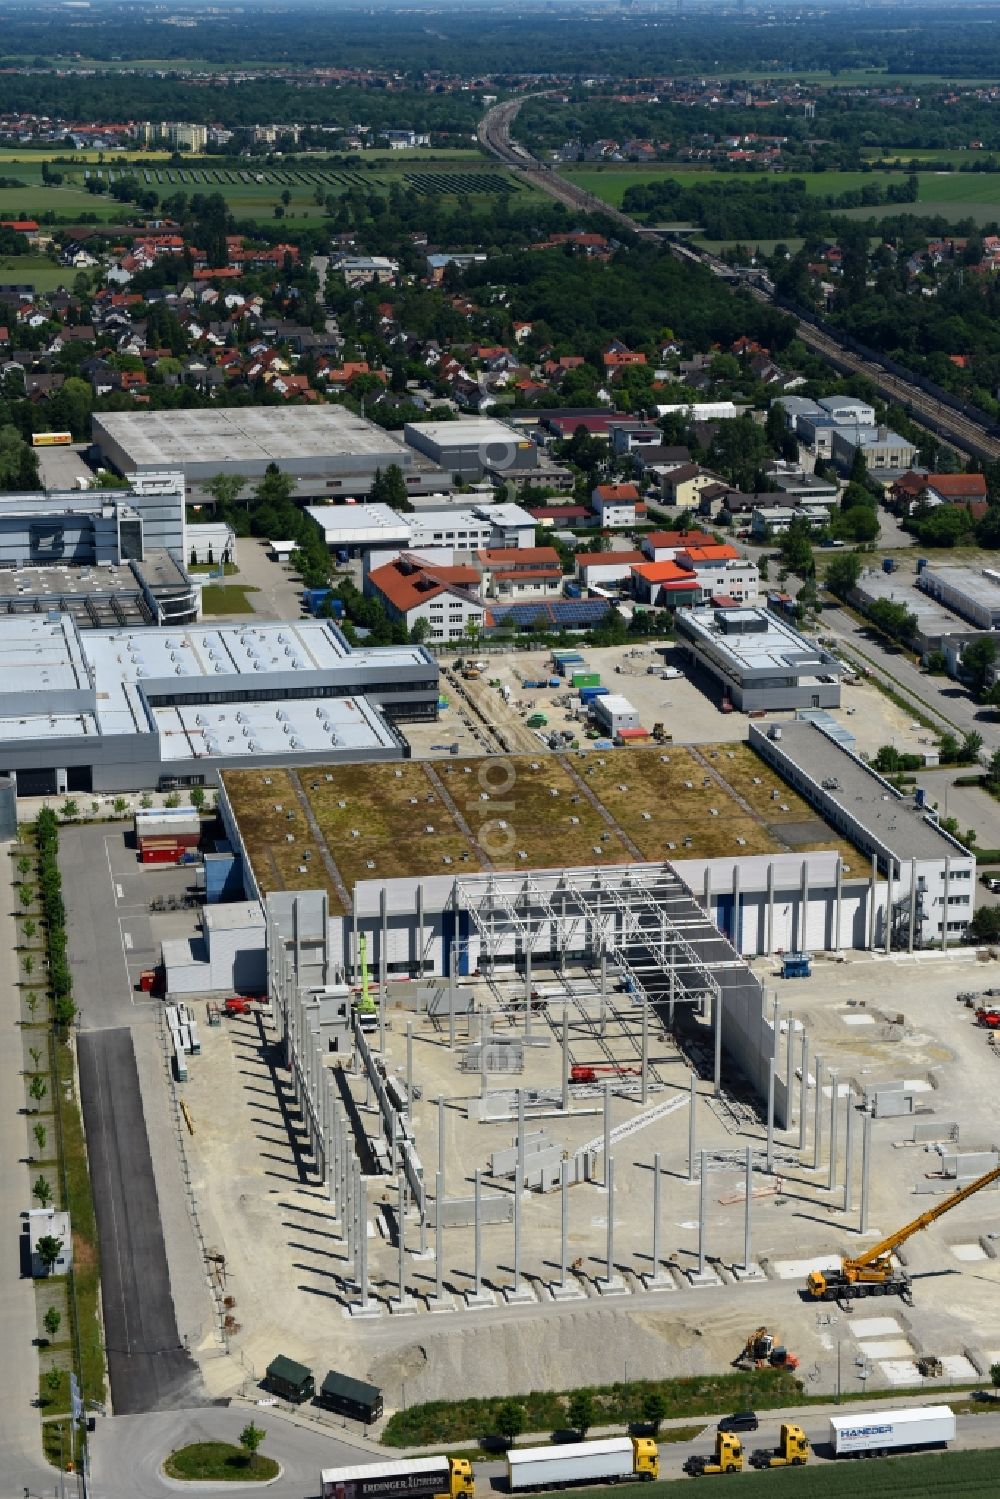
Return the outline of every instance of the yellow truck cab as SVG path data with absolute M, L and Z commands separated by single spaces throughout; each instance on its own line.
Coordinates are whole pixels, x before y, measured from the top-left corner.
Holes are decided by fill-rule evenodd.
M 657 1442 L 647 1437 L 634 1437 L 633 1441 L 634 1457 L 634 1475 L 645 1480 L 658 1480 L 660 1468 Z
M 472 1465 L 469 1459 L 463 1458 L 449 1458 L 450 1482 L 449 1499 L 463 1499 L 463 1495 L 470 1499 L 474 1499 L 475 1491 L 475 1485 Z

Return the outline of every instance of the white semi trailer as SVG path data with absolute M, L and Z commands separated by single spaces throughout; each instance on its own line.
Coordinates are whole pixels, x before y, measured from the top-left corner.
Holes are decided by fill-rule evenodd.
M 953 1440 L 956 1434 L 956 1417 L 948 1405 L 894 1409 L 831 1417 L 830 1425 L 830 1442 L 835 1456 L 870 1457 L 905 1450 L 942 1446 Z
M 550 1490 L 558 1487 L 617 1481 L 629 1478 L 652 1480 L 659 1476 L 658 1447 L 653 1439 L 623 1437 L 541 1447 L 511 1450 L 507 1457 L 509 1492 L 522 1492 L 533 1489 Z

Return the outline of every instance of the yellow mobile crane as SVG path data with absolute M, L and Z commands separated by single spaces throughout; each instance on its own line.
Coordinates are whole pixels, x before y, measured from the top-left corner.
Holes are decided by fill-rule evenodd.
M 1000 1179 L 1000 1166 L 993 1168 L 882 1240 L 859 1256 L 842 1258 L 840 1270 L 812 1271 L 807 1278 L 806 1291 L 811 1298 L 819 1300 L 835 1300 L 894 1294 L 907 1297 L 911 1288 L 910 1278 L 892 1263 L 892 1253 L 915 1233 L 925 1228 L 980 1190 Z
M 362 932 L 359 937 L 359 959 L 361 971 L 361 997 L 354 1001 L 354 1008 L 359 1018 L 362 1031 L 368 1033 L 376 1029 L 378 1025 L 378 1008 L 371 994 L 367 950 L 367 934 Z M 383 999 L 380 994 L 380 1004 Z

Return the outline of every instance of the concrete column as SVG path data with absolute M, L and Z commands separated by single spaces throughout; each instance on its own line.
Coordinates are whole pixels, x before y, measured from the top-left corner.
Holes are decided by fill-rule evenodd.
M 807 1120 L 808 1066 L 808 1041 L 804 1026 L 801 1041 L 801 1066 L 799 1109 L 799 1151 L 804 1152 L 806 1142 Z
M 844 1202 L 844 1212 L 850 1212 L 852 1205 L 853 1149 L 854 1143 L 855 1111 L 851 1094 L 849 1092 L 847 1102 L 845 1154 Z
M 661 1185 L 662 1176 L 661 1169 L 661 1154 L 656 1152 L 653 1159 L 653 1221 L 652 1244 L 652 1278 L 654 1283 L 660 1276 Z
M 514 1278 L 513 1293 L 515 1297 L 521 1293 L 521 1248 L 522 1226 L 522 1195 L 520 1190 L 515 1190 L 514 1197 Z
M 444 1181 L 442 1172 L 438 1170 L 435 1180 L 435 1273 L 436 1277 L 435 1296 L 437 1303 L 441 1304 L 444 1298 L 443 1277 L 443 1211 Z
M 951 854 L 946 854 L 944 864 L 943 912 L 941 930 L 941 944 L 942 950 L 947 950 L 949 940 L 948 931 L 948 921 L 951 868 Z
M 569 1054 L 569 1025 L 568 1006 L 564 1003 L 562 1022 L 562 1092 L 561 1105 L 563 1112 L 568 1112 L 569 1108 L 570 1065 Z
M 444 1188 L 445 1172 L 445 1101 L 443 1096 L 438 1096 L 437 1101 L 438 1141 L 437 1166 L 443 1192 Z
M 424 889 L 422 883 L 418 883 L 416 890 L 416 931 L 417 951 L 415 955 L 418 980 L 422 982 L 423 978 L 424 949 L 425 945 L 424 900 Z
M 702 1149 L 700 1160 L 699 1208 L 698 1227 L 698 1273 L 700 1277 L 705 1274 L 705 1227 L 707 1176 L 706 1151 Z
M 838 857 L 836 866 L 835 883 L 835 914 L 834 945 L 835 951 L 840 951 L 842 947 L 843 885 L 843 859 Z
M 561 1286 L 565 1289 L 568 1283 L 568 1225 L 569 1185 L 569 1161 L 564 1158 L 561 1164 Z
M 807 935 L 808 931 L 809 889 L 808 861 L 803 858 L 801 868 L 800 912 L 798 939 L 797 945 L 799 951 L 805 952 L 809 950 Z
M 456 991 L 457 987 L 457 971 L 459 948 L 457 942 L 453 940 L 450 945 L 450 954 L 448 980 L 449 1045 L 454 1048 L 455 1040 L 455 1014 L 457 999 Z
M 775 1097 L 775 1058 L 770 1057 L 768 1067 L 768 1095 L 767 1118 L 766 1153 L 766 1170 L 769 1174 L 773 1174 L 774 1140 L 774 1119 Z
M 611 1155 L 607 1161 L 606 1173 L 607 1177 L 607 1222 L 606 1245 L 606 1280 L 609 1285 L 615 1280 L 614 1265 L 614 1159 Z
M 830 1069 L 831 1087 L 829 1162 L 827 1188 L 832 1191 L 836 1183 L 838 1113 L 839 1095 L 838 1071 Z
M 817 1055 L 814 1060 L 815 1089 L 814 1110 L 814 1138 L 813 1169 L 818 1171 L 820 1163 L 821 1147 L 822 1111 L 822 1059 Z
M 603 1115 L 603 1160 L 604 1182 L 606 1188 L 608 1181 L 608 1167 L 611 1150 L 611 1081 L 605 1081 L 604 1086 Z
M 476 1168 L 474 1178 L 474 1283 L 473 1294 L 476 1299 L 480 1298 L 482 1294 L 481 1233 L 481 1170 Z
M 397 1210 L 398 1244 L 398 1300 L 401 1309 L 406 1302 L 405 1275 L 405 1221 L 406 1187 L 405 1177 L 401 1171 L 398 1176 L 398 1206 Z
M 743 1268 L 745 1272 L 749 1273 L 752 1261 L 751 1248 L 752 1214 L 752 1148 L 747 1145 L 745 1153 L 745 1211 L 744 1234 L 744 1253 Z
M 367 1235 L 367 1180 L 358 1172 L 358 1235 L 359 1253 L 358 1257 L 361 1310 L 368 1311 L 369 1302 Z
M 713 1068 L 713 1079 L 714 1093 L 717 1098 L 721 1095 L 721 1076 L 723 1005 L 722 992 L 720 988 L 713 996 L 714 1063 Z
M 712 885 L 711 870 L 710 866 L 706 865 L 703 882 L 703 907 L 706 915 L 711 919 L 711 899 Z
M 525 1114 L 524 1093 L 523 1089 L 517 1088 L 517 1149 L 515 1191 L 519 1197 L 525 1186 Z
M 769 862 L 767 870 L 766 904 L 766 953 L 769 957 L 774 952 L 774 922 L 775 882 L 773 862 Z
M 697 1079 L 693 1070 L 690 1077 L 689 1124 L 688 1171 L 688 1180 L 692 1182 L 695 1178 L 696 1122 Z
M 385 1016 L 387 1001 L 388 914 L 387 909 L 387 895 L 384 886 L 380 892 L 379 978 L 379 1053 L 384 1056 L 385 1052 Z
M 406 1115 L 408 1123 L 412 1126 L 413 1114 L 413 1020 L 408 1020 L 406 1035 L 406 1084 L 407 1096 Z
M 733 910 L 733 933 L 732 944 L 738 954 L 742 952 L 741 907 L 740 870 L 738 862 L 734 861 L 732 884 Z
M 878 891 L 878 874 L 877 857 L 873 855 L 871 863 L 871 895 L 868 916 L 867 946 L 869 950 L 874 951 L 876 938 L 876 911 Z
M 360 981 L 360 957 L 357 906 L 357 899 L 355 898 L 352 905 L 352 946 L 351 950 L 352 966 L 352 982 L 357 985 Z
M 532 1037 L 533 1017 L 531 995 L 533 985 L 531 952 L 529 931 L 526 938 L 525 957 L 525 1028 L 524 1032 L 526 1037 Z
M 908 952 L 912 954 L 915 948 L 917 901 L 917 862 L 915 857 L 910 860 L 910 894 L 908 932 Z
M 791 1128 L 793 1115 L 794 1077 L 794 1020 L 793 1013 L 789 1012 L 786 1023 L 786 1047 L 785 1114 L 783 1126 L 787 1131 Z
M 869 1197 L 870 1158 L 871 1150 L 871 1115 L 866 1112 L 863 1117 L 862 1126 L 862 1159 L 861 1192 L 859 1227 L 859 1233 L 863 1234 L 867 1231 L 868 1219 Z
M 605 947 L 602 943 L 600 954 L 600 1029 L 599 1034 L 602 1039 L 606 1036 L 607 996 L 607 985 L 608 981 L 607 970 L 607 953 Z
M 894 887 L 894 863 L 891 855 L 888 862 L 886 894 L 886 925 L 884 949 L 887 955 L 892 952 L 892 927 L 893 923 L 892 910 Z

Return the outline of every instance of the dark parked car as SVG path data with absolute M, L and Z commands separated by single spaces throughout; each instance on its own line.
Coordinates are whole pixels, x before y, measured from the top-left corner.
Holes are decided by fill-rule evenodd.
M 723 1418 L 718 1422 L 717 1431 L 725 1433 L 733 1433 L 758 1430 L 759 1422 L 756 1413 L 752 1411 L 739 1411 Z

